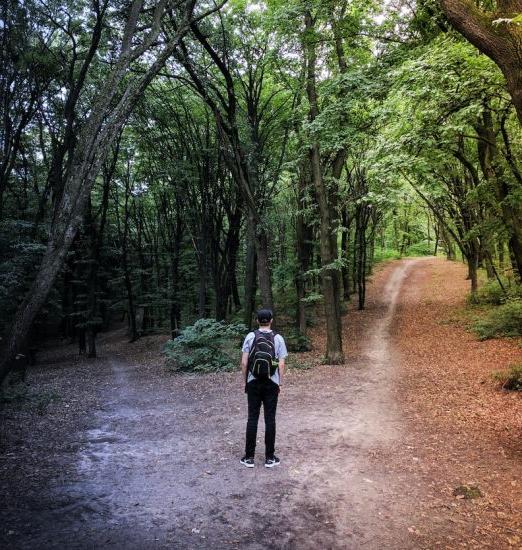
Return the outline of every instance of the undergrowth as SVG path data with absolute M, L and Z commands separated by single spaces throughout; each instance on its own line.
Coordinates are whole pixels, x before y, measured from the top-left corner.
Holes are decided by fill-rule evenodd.
M 248 331 L 246 326 L 239 323 L 229 324 L 211 319 L 200 319 L 190 326 L 183 329 L 178 337 L 167 342 L 164 349 L 167 365 L 171 370 L 186 372 L 207 372 L 230 371 L 237 369 L 239 362 L 239 350 L 241 339 Z
M 522 391 L 522 364 L 511 366 L 508 370 L 496 371 L 492 374 L 494 379 L 501 384 L 502 389 L 512 391 Z
M 284 337 L 287 348 L 289 352 L 306 352 L 311 350 L 311 342 L 309 338 L 298 330 L 294 328 L 290 328 L 284 331 Z
M 483 340 L 500 337 L 517 337 L 522 336 L 522 300 L 515 300 L 494 307 L 486 312 L 484 316 L 476 320 L 473 325 L 473 328 L 480 340 Z
M 522 300 L 522 287 L 511 280 L 512 279 L 501 278 L 502 287 L 497 280 L 489 281 L 485 282 L 478 290 L 474 298 L 468 297 L 468 302 L 481 305 L 501 305 L 516 300 Z
M 502 285 L 497 281 L 486 281 L 479 289 L 474 297 L 468 297 L 468 306 L 471 312 L 475 312 L 472 328 L 480 340 L 502 337 L 517 337 L 522 336 L 522 290 L 521 286 L 508 279 L 502 279 Z
M 49 405 L 54 402 L 58 401 L 62 398 L 56 393 L 47 391 L 34 392 L 30 391 L 29 385 L 24 382 L 20 382 L 12 385 L 5 385 L 0 392 L 0 407 L 8 406 L 20 409 L 24 409 L 35 410 L 39 415 L 43 415 L 46 411 Z

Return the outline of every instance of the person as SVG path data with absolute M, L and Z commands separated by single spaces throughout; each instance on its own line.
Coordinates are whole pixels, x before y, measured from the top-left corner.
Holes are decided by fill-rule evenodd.
M 251 332 L 246 336 L 242 348 L 241 368 L 245 381 L 245 390 L 247 394 L 248 410 L 248 417 L 246 431 L 246 439 L 245 454 L 240 461 L 244 466 L 251 468 L 255 465 L 254 461 L 258 421 L 261 405 L 263 403 L 265 426 L 265 467 L 270 468 L 280 464 L 280 459 L 275 455 L 276 413 L 278 399 L 282 386 L 285 369 L 285 359 L 288 355 L 284 339 L 281 335 L 274 332 L 271 327 L 273 320 L 272 310 L 262 309 L 257 312 L 258 331 Z M 271 355 L 278 361 L 273 361 L 270 376 L 265 374 L 265 379 L 260 375 L 256 377 L 252 371 L 252 359 L 259 349 L 259 341 L 268 342 L 273 344 Z

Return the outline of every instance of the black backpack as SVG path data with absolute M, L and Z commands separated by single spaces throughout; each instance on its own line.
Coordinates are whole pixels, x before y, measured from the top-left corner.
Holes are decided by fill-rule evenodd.
M 276 333 L 272 331 L 270 332 L 263 332 L 257 329 L 254 333 L 254 341 L 249 354 L 248 369 L 251 374 L 257 379 L 264 380 L 269 380 L 278 367 L 275 363 L 275 339 Z

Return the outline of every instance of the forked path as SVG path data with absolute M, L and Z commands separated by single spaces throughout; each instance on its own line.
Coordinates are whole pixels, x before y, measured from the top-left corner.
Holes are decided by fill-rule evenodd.
M 224 548 L 260 549 L 271 548 L 319 549 L 370 548 L 419 548 L 414 525 L 427 520 L 418 517 L 417 502 L 426 496 L 414 475 L 392 468 L 396 453 L 408 453 L 403 444 L 404 423 L 394 395 L 398 361 L 391 336 L 405 281 L 425 260 L 406 260 L 385 266 L 372 286 L 371 300 L 365 313 L 350 312 L 345 321 L 346 365 L 290 372 L 281 397 L 278 413 L 277 453 L 281 459 L 281 467 L 270 469 L 263 468 L 263 427 L 260 421 L 258 457 L 254 470 L 240 467 L 245 421 L 245 399 L 239 374 L 196 376 L 166 376 L 161 368 L 145 368 L 129 359 L 111 359 L 100 364 L 100 406 L 88 419 L 89 428 L 72 436 L 81 443 L 77 452 L 52 458 L 66 473 L 52 488 L 42 487 L 40 509 L 19 513 L 19 521 L 29 527 L 17 533 L 16 548 L 115 548 L 128 549 L 171 548 L 219 549 Z M 80 401 L 83 388 L 73 388 Z

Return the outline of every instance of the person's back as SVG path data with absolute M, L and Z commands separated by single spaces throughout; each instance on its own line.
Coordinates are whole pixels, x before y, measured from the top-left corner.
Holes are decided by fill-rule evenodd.
M 261 405 L 263 403 L 265 423 L 265 467 L 272 467 L 281 463 L 275 455 L 276 413 L 278 397 L 281 390 L 285 367 L 285 359 L 288 354 L 283 337 L 275 332 L 271 328 L 273 318 L 271 310 L 261 309 L 257 314 L 259 329 L 247 335 L 243 344 L 242 351 L 241 369 L 245 378 L 245 391 L 248 397 L 248 419 L 247 423 L 245 455 L 240 462 L 247 467 L 254 467 L 254 462 L 257 428 Z

